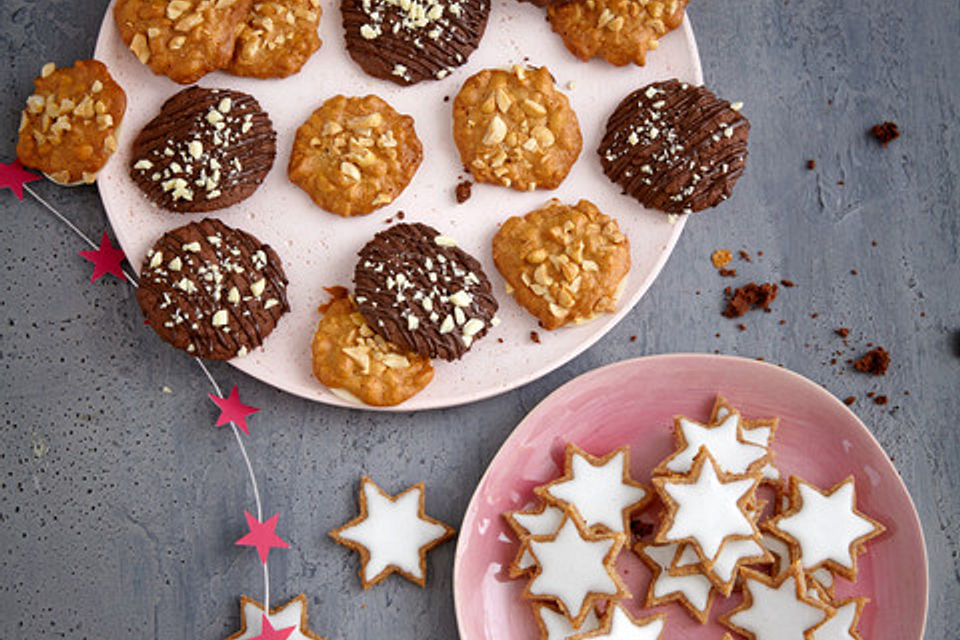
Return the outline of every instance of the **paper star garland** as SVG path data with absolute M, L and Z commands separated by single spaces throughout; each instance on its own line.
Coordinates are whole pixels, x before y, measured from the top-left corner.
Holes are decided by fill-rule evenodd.
M 23 199 L 23 185 L 30 182 L 42 180 L 42 177 L 29 171 L 24 170 L 19 160 L 15 160 L 10 164 L 0 163 L 0 189 L 7 188 L 11 190 L 21 203 Z
M 215 426 L 222 426 L 231 422 L 235 424 L 248 436 L 249 432 L 246 422 L 246 417 L 261 410 L 255 407 L 243 404 L 240 400 L 237 386 L 235 385 L 227 398 L 222 398 L 212 394 L 208 394 L 211 400 L 220 408 L 221 412 Z
M 282 605 L 271 609 L 267 615 L 262 604 L 246 596 L 241 596 L 241 630 L 230 636 L 225 640 L 327 640 L 308 629 L 307 600 L 305 594 L 301 594 Z
M 248 534 L 236 541 L 235 545 L 256 547 L 261 562 L 265 564 L 270 550 L 274 547 L 281 548 L 289 548 L 289 544 L 276 535 L 275 530 L 279 514 L 275 514 L 265 522 L 261 522 L 249 512 L 244 513 L 250 530 Z
M 125 257 L 125 255 L 123 251 L 112 246 L 105 230 L 102 237 L 98 250 L 80 251 L 77 253 L 94 264 L 94 270 L 90 281 L 94 282 L 104 275 L 109 273 L 121 279 L 125 278 L 121 264 Z

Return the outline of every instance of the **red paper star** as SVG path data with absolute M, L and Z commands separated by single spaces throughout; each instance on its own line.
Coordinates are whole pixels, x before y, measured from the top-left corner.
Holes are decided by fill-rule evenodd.
M 272 625 L 266 615 L 262 615 L 262 629 L 261 634 L 251 639 L 252 640 L 287 640 L 296 628 L 296 625 L 289 627 L 276 630 Z
M 43 178 L 29 171 L 24 170 L 19 160 L 15 160 L 8 164 L 0 163 L 0 189 L 5 187 L 10 189 L 21 202 L 23 199 L 23 185 L 29 182 L 37 181 Z
M 91 278 L 92 283 L 107 273 L 110 273 L 119 278 L 124 279 L 124 274 L 121 264 L 125 256 L 123 251 L 112 246 L 105 230 L 102 237 L 99 249 L 88 251 L 79 251 L 78 254 L 94 263 L 94 269 Z
M 255 407 L 243 404 L 240 400 L 236 384 L 227 398 L 218 397 L 212 394 L 208 394 L 211 400 L 221 409 L 221 413 L 215 426 L 221 426 L 232 422 L 236 424 L 245 434 L 250 435 L 246 423 L 246 417 L 261 410 Z
M 255 546 L 262 563 L 266 563 L 270 549 L 274 547 L 281 548 L 289 548 L 288 544 L 275 534 L 275 528 L 280 514 L 276 514 L 266 521 L 262 523 L 249 512 L 245 512 L 246 519 L 251 532 L 238 540 L 235 544 L 245 546 Z

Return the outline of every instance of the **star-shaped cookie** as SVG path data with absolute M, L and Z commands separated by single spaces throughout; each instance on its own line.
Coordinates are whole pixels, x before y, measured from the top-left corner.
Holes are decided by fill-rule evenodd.
M 863 597 L 853 597 L 842 600 L 829 602 L 830 606 L 834 609 L 834 615 L 830 618 L 820 627 L 816 629 L 813 640 L 863 640 L 857 628 L 862 611 L 869 599 Z M 819 597 L 823 601 L 828 603 L 826 591 L 818 587 Z
M 305 594 L 301 594 L 291 600 L 277 607 L 271 609 L 268 615 L 264 616 L 264 605 L 246 596 L 241 596 L 241 627 L 238 632 L 230 636 L 225 640 L 254 640 L 269 630 L 262 623 L 265 616 L 272 629 L 279 631 L 293 629 L 285 640 L 327 640 L 308 629 L 307 600 Z
M 567 516 L 556 533 L 548 536 L 534 536 L 529 539 L 529 548 L 537 563 L 534 573 L 524 592 L 524 596 L 533 599 L 550 599 L 555 601 L 561 610 L 577 628 L 581 627 L 597 600 L 608 600 L 626 597 L 628 593 L 615 568 L 616 558 L 625 540 L 625 535 L 621 533 L 595 533 L 584 530 L 576 518 Z
M 645 606 L 650 608 L 674 601 L 678 602 L 696 619 L 702 624 L 707 622 L 715 591 L 710 580 L 700 573 L 692 573 L 688 575 L 670 575 L 670 567 L 674 564 L 680 544 L 675 543 L 661 544 L 640 544 L 635 545 L 634 550 L 653 572 L 648 591 Z
M 663 632 L 666 614 L 659 614 L 638 619 L 634 618 L 619 604 L 610 603 L 607 608 L 599 629 L 574 635 L 569 640 L 603 639 L 610 640 L 659 640 Z
M 540 630 L 540 640 L 568 640 L 573 634 L 594 630 L 599 626 L 599 619 L 592 607 L 579 629 L 574 627 L 565 614 L 556 610 L 549 605 L 541 602 L 533 602 L 532 606 L 537 624 Z
M 536 493 L 546 500 L 572 509 L 588 528 L 600 527 L 612 532 L 621 533 L 629 532 L 629 515 L 646 505 L 652 499 L 652 494 L 646 486 L 630 478 L 629 447 L 624 446 L 602 457 L 592 456 L 571 442 L 565 449 L 565 474 L 558 479 L 535 489 Z
M 850 476 L 830 489 L 823 491 L 793 475 L 790 480 L 791 509 L 767 522 L 768 529 L 794 544 L 792 559 L 801 561 L 804 570 L 811 571 L 824 567 L 854 582 L 857 574 L 857 556 L 862 553 L 865 542 L 886 530 L 884 526 L 856 509 L 854 478 Z
M 357 551 L 361 557 L 362 565 L 359 573 L 364 589 L 368 589 L 393 573 L 399 573 L 423 588 L 426 578 L 426 553 L 452 537 L 455 532 L 453 528 L 426 515 L 424 511 L 424 483 L 419 483 L 393 497 L 378 487 L 369 477 L 364 476 L 361 481 L 360 516 L 329 533 L 335 541 Z

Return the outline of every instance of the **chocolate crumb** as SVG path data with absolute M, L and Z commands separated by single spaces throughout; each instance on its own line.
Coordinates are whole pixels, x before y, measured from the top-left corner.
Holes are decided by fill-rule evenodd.
M 891 121 L 887 121 L 880 124 L 875 125 L 871 128 L 871 132 L 874 137 L 883 147 L 887 147 L 889 143 L 900 136 L 900 132 L 897 124 Z
M 636 342 L 637 340 L 637 336 L 635 335 L 631 336 L 629 337 L 630 342 Z
M 850 273 L 855 276 L 859 273 L 857 269 L 851 269 Z
M 471 196 L 472 183 L 469 180 L 458 183 L 455 189 L 456 201 L 461 204 L 467 201 Z
M 843 403 L 848 406 L 853 405 L 856 401 L 856 397 L 851 395 L 843 399 Z
M 880 395 L 873 398 L 874 403 L 882 406 L 887 404 L 889 400 L 887 396 L 885 395 Z
M 502 344 L 503 342 L 504 344 L 504 339 L 501 337 L 497 339 L 498 343 Z
M 747 330 L 746 326 L 744 324 L 740 323 L 737 326 L 738 329 L 742 332 Z
M 718 270 L 718 274 L 722 277 L 736 277 L 737 273 L 736 269 L 722 268 Z
M 837 183 L 837 185 L 841 186 L 845 185 L 845 181 L 841 180 L 838 180 Z
M 443 102 L 449 102 L 450 98 L 450 96 L 448 95 L 443 97 Z
M 816 164 L 815 160 L 811 159 L 809 160 L 808 160 L 806 165 L 808 170 L 813 170 L 816 168 Z
M 875 392 L 871 391 L 872 392 L 869 392 L 865 395 L 869 398 L 873 398 L 876 394 Z
M 743 250 L 739 250 L 738 253 L 740 259 L 749 262 L 751 262 L 751 258 L 749 254 L 745 251 Z
M 877 246 L 877 242 L 878 241 L 874 240 L 871 242 L 871 246 L 875 247 Z
M 760 251 L 757 251 L 757 255 L 761 257 L 765 254 L 764 253 L 762 250 L 758 250 Z
M 720 334 L 719 332 L 715 334 L 716 339 L 721 337 L 721 332 Z
M 751 282 L 733 291 L 730 287 L 725 288 L 725 293 L 728 298 L 726 308 L 722 313 L 723 317 L 732 318 L 741 317 L 750 310 L 759 308 L 765 311 L 770 311 L 770 305 L 777 296 L 779 289 L 778 284 L 770 283 L 758 284 Z
M 847 338 L 850 334 L 850 329 L 848 328 L 843 327 L 835 329 L 835 333 L 842 338 Z
M 779 322 L 780 325 L 785 325 L 786 323 L 787 322 L 783 319 L 782 318 Z
M 882 347 L 876 347 L 854 362 L 854 368 L 858 371 L 878 376 L 886 374 L 890 361 L 890 354 Z
M 401 220 L 401 221 L 405 219 L 405 214 L 403 210 L 397 212 L 396 216 L 397 220 Z
M 537 331 L 531 331 L 530 333 L 530 337 L 531 341 L 537 344 L 540 344 L 541 342 L 539 334 Z
M 784 279 L 783 278 L 780 282 L 781 285 L 788 288 L 792 288 L 792 287 L 796 286 L 794 282 L 790 280 Z
M 812 319 L 816 319 L 819 315 L 818 313 L 814 312 L 815 313 L 811 313 L 810 316 Z

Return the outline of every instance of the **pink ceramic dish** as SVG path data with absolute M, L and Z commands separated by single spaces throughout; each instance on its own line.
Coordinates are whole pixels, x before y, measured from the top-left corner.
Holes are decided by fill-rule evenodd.
M 673 449 L 672 417 L 681 414 L 705 421 L 719 392 L 748 418 L 778 416 L 780 420 L 773 447 L 775 462 L 785 477 L 793 473 L 821 487 L 830 487 L 851 474 L 855 476 L 859 509 L 886 524 L 887 532 L 872 541 L 859 560 L 859 580 L 854 584 L 837 579 L 837 596 L 867 595 L 870 599 L 858 626 L 863 637 L 873 640 L 918 640 L 922 638 L 927 606 L 927 559 L 921 527 L 910 496 L 884 451 L 856 415 L 817 384 L 782 368 L 738 357 L 682 354 L 647 357 L 618 363 L 585 374 L 553 392 L 519 424 L 492 461 L 471 500 L 462 525 L 456 555 L 454 581 L 456 611 L 461 640 L 532 640 L 539 637 L 528 604 L 520 597 L 525 581 L 507 579 L 505 568 L 514 555 L 518 544 L 500 514 L 534 504 L 533 488 L 558 476 L 564 445 L 573 441 L 596 456 L 627 443 L 631 448 L 631 470 L 635 478 L 648 482 L 651 469 Z M 740 601 L 738 596 L 716 600 L 708 625 L 697 624 L 677 603 L 655 608 L 667 614 L 665 639 L 719 639 L 724 632 L 715 617 Z M 645 599 L 650 572 L 631 552 L 622 554 L 618 567 L 634 597 L 627 606 L 636 612 Z

